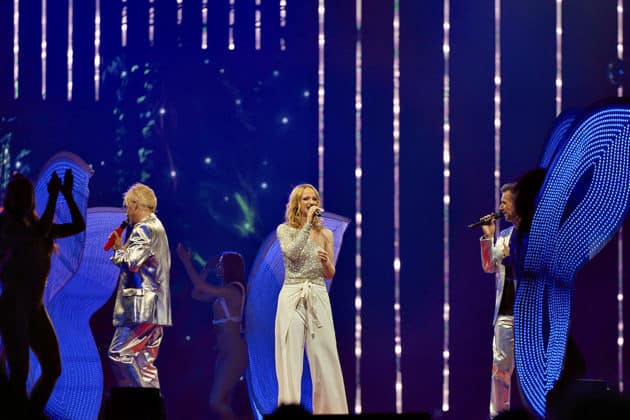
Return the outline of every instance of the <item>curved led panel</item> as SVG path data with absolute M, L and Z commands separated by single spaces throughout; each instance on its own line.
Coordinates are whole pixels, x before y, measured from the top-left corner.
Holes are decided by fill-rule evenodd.
M 563 148 L 565 142 L 567 141 L 569 132 L 571 127 L 578 117 L 580 113 L 576 110 L 567 110 L 563 112 L 556 118 L 548 136 L 538 163 L 538 168 L 548 168 L 557 152 Z
M 111 252 L 105 252 L 102 248 L 112 231 L 126 216 L 124 210 L 117 208 L 90 208 L 87 212 L 86 222 L 87 226 L 85 247 L 82 259 L 76 273 L 46 306 L 58 336 L 62 367 L 62 373 L 56 384 L 46 407 L 46 414 L 52 418 L 61 419 L 97 419 L 102 400 L 103 388 L 103 375 L 101 361 L 89 323 L 91 316 L 108 301 L 116 287 L 119 268 L 110 262 Z M 39 374 L 40 368 L 36 358 L 32 355 L 29 381 L 32 385 Z
M 92 172 L 91 168 L 77 155 L 67 152 L 54 154 L 44 166 L 35 185 L 35 190 L 37 209 L 39 215 L 43 214 L 48 198 L 47 186 L 53 171 L 63 180 L 66 169 L 71 169 L 74 176 L 73 195 L 78 206 L 84 216 L 87 210 L 89 192 L 88 185 Z M 44 301 L 49 302 L 53 299 L 55 294 L 67 283 L 77 270 L 81 259 L 87 232 L 65 238 L 57 239 L 58 252 L 51 257 L 51 268 L 45 292 Z M 71 219 L 70 211 L 63 195 L 59 194 L 54 217 L 55 223 L 69 223 Z
M 523 274 L 520 278 L 515 305 L 515 347 L 517 372 L 521 388 L 528 404 L 541 417 L 545 415 L 547 394 L 558 380 L 563 366 L 570 316 L 575 276 L 578 270 L 595 255 L 617 231 L 627 215 L 630 198 L 630 107 L 626 100 L 616 100 L 600 106 L 587 113 L 571 128 L 566 141 L 558 145 L 539 193 L 524 260 Z

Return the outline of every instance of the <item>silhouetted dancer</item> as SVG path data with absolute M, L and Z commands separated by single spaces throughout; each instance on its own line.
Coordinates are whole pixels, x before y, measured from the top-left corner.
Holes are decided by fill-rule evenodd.
M 4 210 L 0 216 L 0 268 L 3 291 L 0 300 L 0 328 L 9 368 L 7 401 L 16 416 L 32 415 L 37 416 L 41 414 L 61 373 L 61 364 L 56 334 L 43 302 L 43 297 L 47 279 L 51 266 L 51 255 L 55 248 L 54 239 L 75 235 L 85 230 L 85 221 L 72 195 L 73 185 L 73 173 L 69 169 L 65 173 L 63 183 L 56 173 L 52 174 L 48 187 L 49 199 L 41 218 L 36 214 L 34 187 L 32 182 L 21 174 L 14 175 L 8 185 L 4 202 Z M 41 373 L 28 398 L 26 384 L 29 367 L 29 348 L 36 354 L 41 366 Z M 72 223 L 62 224 L 53 223 L 53 217 L 60 190 L 67 202 L 72 219 Z

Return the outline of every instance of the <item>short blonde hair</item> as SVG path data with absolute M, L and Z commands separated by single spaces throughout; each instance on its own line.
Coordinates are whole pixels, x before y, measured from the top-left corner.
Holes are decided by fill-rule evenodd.
M 290 226 L 297 228 L 301 228 L 301 218 L 299 204 L 305 189 L 311 189 L 315 194 L 319 206 L 321 205 L 321 201 L 319 193 L 313 185 L 309 184 L 300 184 L 291 191 L 286 207 L 285 218 L 285 222 Z M 316 230 L 321 230 L 323 226 L 319 217 L 312 226 Z
M 131 204 L 137 204 L 148 209 L 152 212 L 155 212 L 157 207 L 157 198 L 153 190 L 149 187 L 141 183 L 135 183 L 126 192 L 123 197 L 123 204 L 126 208 Z

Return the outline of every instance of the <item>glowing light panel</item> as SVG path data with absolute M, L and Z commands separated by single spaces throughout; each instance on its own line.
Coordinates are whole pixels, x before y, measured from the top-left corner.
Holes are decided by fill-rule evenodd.
M 618 230 L 626 216 L 630 201 L 630 106 L 620 100 L 592 111 L 579 120 L 569 134 L 569 138 L 555 154 L 538 197 L 528 243 L 524 253 L 515 305 L 515 345 L 517 372 L 523 393 L 530 407 L 541 417 L 545 415 L 547 395 L 560 375 L 563 364 L 570 317 L 575 276 L 578 270 L 595 255 Z

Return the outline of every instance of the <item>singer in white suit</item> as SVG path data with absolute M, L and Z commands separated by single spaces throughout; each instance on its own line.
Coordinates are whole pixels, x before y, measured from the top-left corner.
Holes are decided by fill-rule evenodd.
M 286 222 L 277 227 L 277 236 L 282 250 L 285 269 L 285 279 L 279 295 L 275 323 L 275 362 L 279 389 L 278 396 L 278 405 L 289 404 L 301 404 L 301 381 L 305 344 L 312 381 L 313 401 L 313 414 L 344 414 L 348 412 L 344 383 L 337 350 L 331 306 L 324 278 L 331 279 L 335 273 L 333 261 L 333 236 L 331 231 L 323 227 L 319 215 L 321 211 L 319 194 L 312 185 L 303 184 L 294 188 L 290 195 L 286 210 Z
M 499 273 L 495 277 L 496 291 L 495 306 L 493 320 L 494 331 L 493 340 L 493 357 L 490 405 L 489 409 L 491 419 L 502 412 L 510 409 L 511 378 L 514 368 L 514 359 L 513 310 L 516 292 L 517 282 L 511 270 L 502 264 L 504 257 L 509 256 L 509 245 L 512 232 L 514 227 L 518 227 L 518 218 L 514 211 L 514 192 L 515 184 L 511 183 L 501 187 L 502 192 L 500 209 L 506 221 L 510 222 L 515 225 L 501 231 L 494 241 L 495 227 L 494 218 L 484 217 L 493 221 L 482 225 L 483 235 L 480 240 L 482 267 L 486 273 Z

